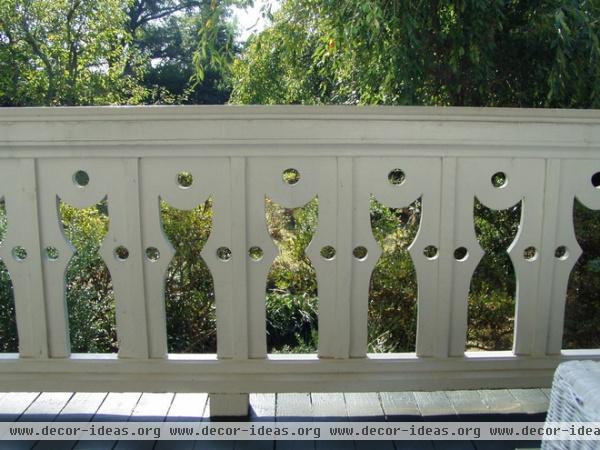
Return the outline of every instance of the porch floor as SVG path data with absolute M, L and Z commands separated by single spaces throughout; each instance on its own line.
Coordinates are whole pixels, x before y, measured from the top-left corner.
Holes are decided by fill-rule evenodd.
M 438 392 L 372 393 L 252 394 L 249 421 L 410 421 L 486 421 L 502 423 L 524 421 L 544 421 L 550 394 L 549 389 L 506 389 L 492 390 Z M 44 393 L 0 393 L 0 421 L 92 421 L 96 422 L 117 421 L 171 421 L 188 420 L 209 421 L 210 403 L 206 394 L 140 393 Z M 364 449 L 389 450 L 422 449 L 498 450 L 540 448 L 540 442 L 486 441 L 354 441 L 236 441 L 161 441 L 157 442 L 145 441 L 0 441 L 0 449 L 62 450 L 67 449 L 151 449 L 155 450 L 206 449 L 345 449 L 360 450 Z

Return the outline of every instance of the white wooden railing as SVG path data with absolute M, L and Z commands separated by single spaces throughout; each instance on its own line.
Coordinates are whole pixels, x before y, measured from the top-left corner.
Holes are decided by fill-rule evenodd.
M 575 197 L 589 208 L 600 209 L 600 188 L 595 185 L 600 173 L 600 111 L 427 108 L 275 107 L 121 107 L 117 108 L 0 108 L 0 198 L 4 198 L 9 225 L 0 253 L 13 281 L 20 354 L 4 354 L 0 360 L 0 390 L 203 391 L 213 393 L 214 411 L 235 412 L 249 392 L 414 390 L 548 386 L 557 363 L 568 358 L 600 358 L 600 350 L 561 351 L 565 297 L 570 272 L 581 253 L 573 229 L 573 202 Z M 317 274 L 319 301 L 319 355 L 266 355 L 264 281 L 278 251 L 266 229 L 264 206 L 266 194 L 280 205 L 296 208 L 319 196 L 318 228 L 307 252 Z M 201 254 L 215 279 L 218 355 L 168 355 L 163 280 L 174 251 L 160 228 L 159 196 L 175 207 L 189 209 L 213 197 L 213 231 Z M 372 236 L 369 212 L 371 194 L 389 207 L 405 207 L 421 197 L 422 217 L 419 232 L 409 249 L 418 280 L 418 316 L 416 354 L 367 354 L 367 304 L 370 275 L 382 251 Z M 57 211 L 57 196 L 74 207 L 89 207 L 107 196 L 111 223 L 100 252 L 111 273 L 115 299 L 119 355 L 71 355 L 65 297 L 65 271 L 73 250 L 62 234 Z M 473 230 L 474 196 L 489 208 L 502 209 L 523 201 L 520 229 L 509 251 L 518 283 L 513 351 L 465 353 L 469 282 L 483 254 Z M 282 181 L 282 172 L 291 167 L 300 173 L 300 181 L 292 186 Z M 194 183 L 185 190 L 175 182 L 180 171 L 193 173 Z M 390 184 L 387 174 L 400 168 L 406 177 L 401 185 Z M 257 262 L 248 256 L 249 247 L 261 247 L 265 256 Z M 496 188 L 490 180 L 498 171 L 506 174 L 506 184 Z M 157 262 L 145 258 L 147 247 L 156 247 L 162 256 Z M 90 182 L 81 187 L 73 177 L 79 171 L 86 171 Z M 336 257 L 326 260 L 319 253 L 324 246 L 333 246 Z M 366 247 L 368 258 L 353 258 L 354 247 Z M 129 257 L 119 260 L 114 251 L 119 245 L 127 248 Z M 230 248 L 230 260 L 219 259 L 217 249 Z M 429 245 L 438 249 L 435 257 L 424 256 L 423 249 Z M 458 261 L 453 252 L 463 246 L 469 255 Z M 46 258 L 46 247 L 58 249 L 58 259 Z M 564 245 L 568 255 L 555 258 L 555 250 Z M 524 259 L 524 249 L 534 247 L 535 257 Z

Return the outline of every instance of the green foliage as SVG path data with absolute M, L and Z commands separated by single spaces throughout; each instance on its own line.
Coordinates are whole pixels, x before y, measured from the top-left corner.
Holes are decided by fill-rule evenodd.
M 316 352 L 318 340 L 318 320 L 317 315 L 318 305 L 316 273 L 305 252 L 316 230 L 318 221 L 318 197 L 312 200 L 302 207 L 293 209 L 283 208 L 267 198 L 265 202 L 266 220 L 269 233 L 281 252 L 273 263 L 267 278 L 266 310 L 267 314 L 267 342 L 268 350 L 274 352 L 295 353 Z M 288 181 L 293 181 L 296 177 L 292 174 L 287 174 Z
M 228 100 L 230 89 L 228 74 L 229 60 L 224 56 L 218 60 L 218 55 L 232 54 L 237 48 L 233 41 L 235 30 L 230 20 L 230 6 L 217 8 L 213 2 L 207 0 L 197 1 L 162 1 L 150 2 L 138 0 L 128 10 L 130 21 L 130 31 L 133 38 L 133 44 L 144 60 L 144 70 L 141 82 L 147 91 L 144 102 L 168 104 L 222 104 Z M 212 39 L 212 51 L 208 47 L 208 39 Z M 185 14 L 173 14 L 174 10 Z M 202 52 L 198 49 L 199 45 L 203 48 Z
M 317 297 L 317 283 L 315 271 L 305 252 L 317 228 L 318 216 L 318 200 L 317 197 L 301 208 L 289 209 L 283 208 L 266 198 L 266 219 L 269 233 L 279 248 L 280 254 L 274 261 L 268 276 L 267 287 L 267 292 L 285 292 L 296 295 L 301 295 L 305 294 L 311 297 Z
M 570 277 L 566 303 L 563 343 L 563 348 L 569 349 L 584 348 L 600 348 L 600 334 L 598 330 L 598 320 L 600 316 L 600 250 L 600 211 L 588 209 L 575 199 L 573 213 L 577 240 L 583 252 L 572 272 Z
M 99 253 L 101 243 L 108 230 L 109 222 L 106 199 L 96 206 L 80 209 L 74 208 L 64 203 L 60 203 L 60 213 L 65 237 L 76 251 L 67 268 L 66 277 L 66 295 L 69 323 L 71 350 L 77 353 L 97 353 L 116 352 L 118 349 L 116 332 L 115 303 L 109 271 Z
M 389 208 L 372 197 L 370 209 L 373 235 L 383 251 L 382 255 L 374 269 L 371 278 L 369 298 L 368 338 L 369 352 L 409 352 L 415 350 L 417 311 L 417 294 L 416 275 L 412 261 L 407 249 L 415 238 L 420 223 L 420 200 L 405 208 Z
M 216 353 L 216 322 L 213 279 L 207 266 L 200 254 L 210 234 L 212 227 L 212 198 L 190 211 L 175 209 L 162 200 L 160 206 L 163 229 L 176 251 L 167 270 L 165 285 L 168 349 L 170 353 Z
M 13 290 L 9 274 L 4 264 L 0 259 L 0 352 L 18 352 L 18 340 L 16 326 L 16 321 Z M 4 200 L 0 196 L 0 246 L 4 239 L 7 229 L 7 218 Z
M 305 294 L 292 294 L 285 291 L 268 293 L 266 299 L 267 321 L 267 347 L 269 352 L 298 353 L 316 352 L 318 344 L 317 328 L 317 308 L 318 298 Z
M 512 346 L 514 327 L 516 282 L 513 266 L 507 251 L 517 234 L 521 215 L 521 202 L 507 209 L 497 211 L 486 207 L 475 198 L 474 205 L 474 222 L 477 239 L 485 254 L 473 274 L 469 295 L 467 345 L 467 349 L 498 350 L 510 350 Z
M 228 8 L 232 2 L 228 2 L 213 0 L 210 6 L 206 11 L 202 18 L 202 25 L 198 31 L 198 46 L 197 50 L 194 54 L 193 61 L 196 71 L 195 76 L 196 81 L 201 82 L 205 79 L 206 71 L 211 70 L 223 74 L 227 74 L 233 58 L 235 49 L 234 43 L 235 31 L 231 24 L 225 23 L 223 19 L 228 13 Z
M 392 2 L 385 0 L 284 0 L 280 11 L 275 14 L 272 26 L 248 42 L 246 50 L 233 66 L 234 88 L 231 100 L 236 103 L 325 103 L 559 107 L 598 107 L 600 103 L 600 2 L 593 0 L 574 2 L 559 1 L 449 0 L 421 2 Z
M 12 283 L 8 272 L 4 264 L 0 259 L 0 352 L 18 352 L 18 339 L 16 325 L 16 321 L 13 290 Z
M 135 80 L 135 73 L 130 76 L 124 75 L 124 64 L 131 61 L 129 37 L 124 27 L 125 19 L 122 0 L 108 0 L 100 2 L 88 0 L 3 0 L 0 4 L 0 104 L 5 106 L 36 105 L 79 105 L 135 103 L 140 100 L 140 89 Z
M 232 5 L 245 4 L 246 0 L 219 2 L 208 0 L 109 0 L 103 1 L 79 0 L 0 0 L 0 106 L 66 105 L 99 105 L 153 103 L 225 103 L 230 95 L 229 66 L 237 47 L 234 43 L 235 29 L 230 17 Z

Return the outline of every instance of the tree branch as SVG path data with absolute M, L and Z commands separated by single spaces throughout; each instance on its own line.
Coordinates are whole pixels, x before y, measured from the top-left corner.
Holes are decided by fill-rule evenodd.
M 160 10 L 153 13 L 149 12 L 145 15 L 140 14 L 140 16 L 137 22 L 138 27 L 146 24 L 151 21 L 160 19 L 168 16 L 176 12 L 195 7 L 200 7 L 203 1 L 186 1 L 178 4 L 172 7 Z
M 48 88 L 46 94 L 46 99 L 47 105 L 51 103 L 55 96 L 55 87 L 54 72 L 51 61 L 48 57 L 42 50 L 32 33 L 27 22 L 26 11 L 25 11 L 21 18 L 21 22 L 23 29 L 25 41 L 30 45 L 35 55 L 40 58 L 46 69 L 48 77 Z

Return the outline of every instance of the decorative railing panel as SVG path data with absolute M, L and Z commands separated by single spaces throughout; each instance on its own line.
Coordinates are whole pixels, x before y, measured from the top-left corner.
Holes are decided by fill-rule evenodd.
M 5 201 L 8 227 L 0 253 L 13 281 L 20 354 L 4 354 L 0 363 L 1 389 L 170 390 L 203 390 L 215 393 L 245 393 L 255 391 L 418 389 L 533 386 L 547 385 L 557 364 L 565 358 L 600 358 L 600 350 L 561 352 L 565 297 L 570 273 L 581 252 L 573 228 L 573 204 L 575 197 L 588 208 L 600 209 L 600 119 L 598 111 L 561 111 L 486 109 L 287 107 L 151 107 L 119 108 L 0 109 L 0 198 Z M 319 305 L 319 355 L 267 355 L 265 317 L 265 282 L 278 250 L 265 224 L 266 198 L 286 208 L 296 208 L 318 198 L 318 226 L 306 253 L 317 274 Z M 211 198 L 213 228 L 201 254 L 213 277 L 217 323 L 217 355 L 168 355 L 163 277 L 175 251 L 162 229 L 160 201 L 180 209 L 191 209 Z M 418 284 L 416 354 L 367 354 L 368 297 L 371 274 L 382 252 L 372 233 L 369 208 L 372 197 L 389 208 L 405 208 L 418 200 L 421 215 L 418 233 L 409 248 Z M 119 355 L 71 355 L 64 273 L 75 251 L 61 229 L 59 202 L 82 209 L 106 199 L 110 226 L 99 251 L 111 274 L 116 306 Z M 490 209 L 504 209 L 521 203 L 520 231 L 508 249 L 517 280 L 514 351 L 465 353 L 469 286 L 474 272 L 484 253 L 475 234 L 473 211 L 476 199 Z M 251 248 L 261 253 L 258 258 L 248 254 Z

